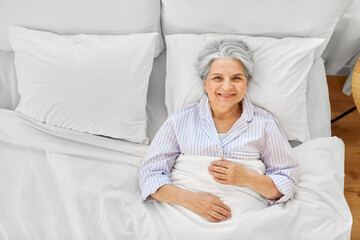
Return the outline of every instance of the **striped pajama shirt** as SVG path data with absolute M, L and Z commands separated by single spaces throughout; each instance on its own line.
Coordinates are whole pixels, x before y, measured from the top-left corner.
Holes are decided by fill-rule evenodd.
M 171 184 L 171 170 L 179 154 L 187 155 L 208 156 L 248 160 L 262 160 L 266 167 L 266 175 L 270 177 L 279 191 L 283 196 L 276 201 L 268 200 L 272 204 L 284 202 L 292 198 L 296 192 L 300 169 L 299 163 L 294 154 L 293 151 L 279 125 L 278 121 L 268 112 L 260 108 L 255 106 L 245 97 L 242 99 L 243 112 L 241 116 L 227 133 L 224 138 L 220 140 L 212 117 L 211 110 L 207 97 L 205 95 L 200 101 L 186 106 L 172 114 L 165 122 L 159 130 L 154 138 L 142 163 L 139 174 L 139 183 L 142 199 L 146 201 L 154 201 L 149 195 L 156 192 L 158 188 L 166 184 Z

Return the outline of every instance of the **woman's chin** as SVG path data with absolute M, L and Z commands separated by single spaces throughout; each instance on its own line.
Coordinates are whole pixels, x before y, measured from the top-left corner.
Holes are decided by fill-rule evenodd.
M 231 105 L 236 104 L 240 101 L 242 100 L 240 98 L 239 100 L 237 96 L 227 97 L 218 96 L 217 99 L 216 99 L 219 104 L 221 103 L 224 104 L 228 105 L 229 104 Z
M 223 100 L 221 101 L 217 101 L 216 104 L 219 108 L 220 107 L 226 108 L 233 107 L 234 105 L 238 105 L 238 101 L 234 100 Z

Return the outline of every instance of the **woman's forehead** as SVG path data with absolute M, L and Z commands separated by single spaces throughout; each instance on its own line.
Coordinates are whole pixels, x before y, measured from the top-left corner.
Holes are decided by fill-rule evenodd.
M 221 71 L 238 71 L 242 73 L 245 71 L 243 63 L 239 60 L 234 58 L 216 58 L 211 64 L 210 68 L 210 72 Z

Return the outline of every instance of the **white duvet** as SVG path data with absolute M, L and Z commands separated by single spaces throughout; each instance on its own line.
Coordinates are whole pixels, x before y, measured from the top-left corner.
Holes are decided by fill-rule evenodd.
M 199 191 L 212 193 L 219 197 L 226 205 L 230 207 L 232 214 L 232 218 L 219 223 L 215 223 L 208 221 L 200 216 L 185 208 L 180 206 L 161 202 L 155 202 L 154 204 L 164 221 L 168 230 L 174 239 L 184 239 L 182 234 L 187 233 L 194 239 L 232 239 L 233 236 L 236 236 L 238 231 L 243 231 L 244 225 L 238 224 L 241 219 L 258 212 L 264 209 L 268 208 L 269 204 L 267 200 L 257 193 L 246 187 L 238 187 L 217 183 L 208 172 L 208 166 L 215 160 L 221 160 L 217 157 L 193 156 L 189 156 L 179 155 L 171 172 L 171 178 L 173 183 L 178 186 L 193 191 Z M 226 159 L 239 164 L 258 173 L 265 174 L 265 164 L 259 160 L 248 161 L 244 160 Z
M 295 148 L 294 151 L 301 162 L 302 172 L 297 193 L 294 199 L 284 204 L 269 206 L 265 199 L 248 189 L 221 185 L 213 181 L 206 168 L 210 158 L 193 158 L 189 156 L 183 156 L 178 159 L 172 173 L 174 183 L 195 191 L 209 191 L 217 195 L 232 208 L 232 219 L 219 223 L 211 223 L 204 219 L 181 207 L 162 203 L 141 203 L 137 177 L 138 168 L 148 146 L 51 127 L 35 122 L 12 111 L 0 110 L 0 239 L 22 240 L 33 239 L 77 239 L 215 239 L 350 239 L 352 218 L 343 194 L 344 174 L 344 146 L 342 141 L 336 137 L 311 140 Z M 255 169 L 263 171 L 260 163 Z

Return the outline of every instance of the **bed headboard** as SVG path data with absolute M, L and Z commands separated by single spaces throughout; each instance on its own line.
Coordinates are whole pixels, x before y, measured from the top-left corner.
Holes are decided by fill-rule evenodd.
M 236 34 L 258 36 L 265 36 L 277 38 L 292 37 L 310 37 L 321 38 L 329 40 L 334 30 L 336 24 L 340 16 L 342 16 L 353 0 L 340 1 L 338 0 L 325 0 L 315 1 L 311 0 L 297 1 L 275 0 L 270 1 L 266 0 L 255 1 L 247 0 L 230 0 L 226 1 L 212 0 L 184 0 L 180 1 L 174 0 L 162 0 L 162 19 L 163 33 L 166 35 L 184 33 L 193 33 L 197 34 L 206 33 L 219 33 Z
M 39 0 L 5 0 L 0 2 L 0 49 L 5 50 L 10 50 L 7 30 L 10 25 L 17 25 L 39 30 L 44 30 L 62 34 L 77 34 L 81 33 L 88 34 L 126 34 L 135 33 L 160 32 L 160 0 L 131 0 L 127 1 L 109 0 L 105 1 L 93 0 L 60 0 L 49 0 L 45 1 Z M 161 34 L 159 34 L 159 38 L 157 50 L 159 55 L 162 50 Z
M 51 31 L 61 34 L 74 34 L 78 33 L 93 34 L 124 34 L 146 32 L 160 32 L 160 17 L 165 35 L 177 33 L 207 33 L 214 32 L 234 34 L 242 34 L 258 36 L 268 36 L 278 38 L 294 36 L 295 37 L 317 37 L 329 40 L 339 18 L 346 10 L 353 0 L 306 0 L 300 1 L 274 0 L 270 2 L 266 0 L 255 1 L 245 0 L 229 0 L 225 1 L 213 0 L 131 0 L 124 1 L 112 0 L 103 1 L 95 0 L 49 0 L 45 1 L 39 0 L 3 0 L 0 4 L 0 49 L 9 51 L 10 47 L 7 32 L 8 27 L 12 25 L 18 25 L 34 29 Z M 158 52 L 163 42 L 159 41 Z

